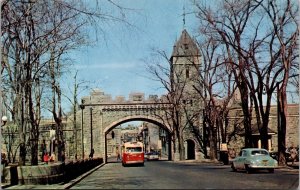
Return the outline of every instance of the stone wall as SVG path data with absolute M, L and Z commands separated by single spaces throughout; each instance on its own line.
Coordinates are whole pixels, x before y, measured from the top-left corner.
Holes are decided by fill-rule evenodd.
M 229 112 L 230 118 L 230 125 L 227 131 L 228 144 L 228 148 L 233 148 L 239 151 L 244 145 L 244 138 L 243 133 L 244 135 L 243 124 L 243 113 L 241 108 L 235 107 Z M 286 132 L 286 147 L 294 146 L 299 147 L 299 104 L 289 104 L 288 107 L 287 127 Z M 271 113 L 269 119 L 269 128 L 276 133 L 272 134 L 271 141 L 272 146 L 271 151 L 278 151 L 277 120 L 277 105 L 271 107 Z M 252 123 L 253 127 L 257 127 L 254 112 L 253 117 Z
M 8 166 L 3 169 L 3 175 L 1 181 L 1 183 L 7 186 L 21 184 L 53 184 L 63 182 L 67 182 L 77 177 L 86 172 L 103 163 L 103 158 L 94 158 L 92 159 L 81 159 L 68 162 L 64 163 L 59 162 L 39 165 L 33 166 L 22 166 L 14 165 Z

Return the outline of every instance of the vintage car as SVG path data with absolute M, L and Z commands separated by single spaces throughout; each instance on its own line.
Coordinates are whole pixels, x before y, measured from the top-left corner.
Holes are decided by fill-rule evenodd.
M 153 160 L 159 160 L 159 153 L 157 152 L 149 152 L 145 154 L 147 156 L 145 156 L 148 161 Z
M 255 148 L 244 148 L 246 149 L 242 149 L 239 155 L 239 156 L 232 160 L 231 167 L 233 171 L 240 170 L 246 170 L 247 173 L 250 173 L 256 169 L 267 169 L 270 173 L 274 173 L 274 169 L 278 167 L 278 162 L 270 156 L 269 152 L 265 149 Z

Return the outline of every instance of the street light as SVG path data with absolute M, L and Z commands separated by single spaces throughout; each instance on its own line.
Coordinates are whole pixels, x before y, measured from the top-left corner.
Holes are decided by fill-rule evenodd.
M 7 122 L 8 119 L 7 116 L 2 116 L 2 123 L 4 124 L 1 124 L 1 127 L 5 126 Z
M 82 152 L 82 159 L 84 159 L 84 146 L 83 139 L 84 141 L 83 136 L 84 136 L 83 133 L 83 110 L 85 107 L 82 103 L 80 106 L 82 116 L 81 114 L 81 138 Z M 84 103 L 84 101 L 81 102 Z
M 146 125 L 143 130 L 144 132 L 144 136 L 143 134 L 144 140 L 145 150 L 145 152 L 147 148 L 148 150 L 147 136 L 148 138 L 148 128 Z
M 7 121 L 7 116 L 2 116 L 1 122 L 2 120 L 1 129 L 1 136 L 2 134 L 2 127 L 6 125 Z M 6 159 L 4 155 L 2 155 L 2 149 L 1 151 L 1 163 L 3 158 L 3 160 L 7 160 Z M 7 149 L 7 153 L 8 155 L 8 151 Z
M 94 108 L 90 107 L 90 131 L 91 135 L 90 133 L 91 137 L 91 145 L 90 145 L 91 147 L 90 150 L 92 156 L 93 152 L 92 154 L 93 150 L 93 120 L 92 113 L 93 109 Z

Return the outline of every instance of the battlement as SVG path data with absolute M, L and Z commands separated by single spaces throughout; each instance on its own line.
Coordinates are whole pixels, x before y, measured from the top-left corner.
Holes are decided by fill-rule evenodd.
M 149 95 L 149 97 L 147 98 L 145 98 L 145 94 L 141 92 L 133 92 L 129 94 L 129 98 L 127 99 L 126 100 L 125 96 L 117 96 L 113 99 L 111 95 L 110 94 L 106 94 L 102 91 L 99 89 L 94 89 L 90 92 L 90 96 L 86 96 L 82 97 L 81 102 L 81 104 L 127 104 L 146 103 L 155 103 L 162 102 L 163 96 L 159 98 L 158 95 Z

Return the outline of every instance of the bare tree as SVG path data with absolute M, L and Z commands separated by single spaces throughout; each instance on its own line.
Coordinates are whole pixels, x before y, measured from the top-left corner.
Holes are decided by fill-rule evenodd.
M 171 127 L 171 138 L 173 145 L 173 150 L 175 154 L 179 151 L 179 158 L 180 160 L 184 159 L 183 132 L 183 126 L 182 121 L 183 113 L 180 109 L 180 105 L 182 101 L 183 97 L 183 90 L 184 84 L 179 85 L 179 81 L 175 81 L 180 79 L 179 75 L 181 75 L 183 71 L 179 72 L 175 72 L 172 61 L 168 59 L 168 57 L 164 51 L 156 51 L 156 55 L 158 59 L 157 62 L 147 64 L 147 68 L 149 73 L 153 75 L 153 80 L 159 81 L 162 84 L 163 88 L 167 90 L 167 95 L 165 95 L 163 99 L 158 99 L 163 103 L 167 103 L 170 105 L 169 109 L 165 109 L 163 117 L 161 118 L 166 124 L 166 125 Z M 162 64 L 167 62 L 167 65 Z M 162 59 L 163 63 L 160 62 Z
M 86 81 L 78 81 L 77 77 L 78 73 L 78 71 L 76 71 L 74 75 L 73 85 L 73 89 L 69 89 L 73 96 L 71 97 L 70 97 L 67 95 L 63 94 L 64 97 L 71 103 L 72 107 L 72 109 L 70 115 L 72 115 L 73 118 L 71 118 L 72 123 L 73 127 L 73 135 L 72 139 L 74 140 L 75 144 L 73 152 L 74 152 L 74 156 L 76 157 L 78 149 L 78 139 L 77 134 L 78 130 L 77 123 L 77 112 L 79 104 L 78 103 L 79 94 L 85 90 L 89 89 L 88 88 L 88 82 Z
M 26 145 L 28 144 L 31 149 L 31 164 L 34 165 L 38 164 L 38 152 L 39 124 L 41 117 L 41 102 L 46 100 L 45 95 L 46 90 L 52 89 L 52 98 L 51 113 L 53 114 L 59 134 L 61 134 L 61 120 L 62 116 L 61 99 L 61 90 L 57 76 L 61 76 L 63 61 L 67 53 L 78 47 L 89 44 L 90 41 L 84 31 L 84 27 L 98 29 L 102 32 L 101 26 L 96 24 L 99 20 L 105 22 L 121 22 L 130 25 L 125 19 L 124 12 L 126 9 L 109 0 L 105 1 L 118 10 L 120 14 L 116 16 L 102 11 L 100 3 L 97 1 L 86 3 L 82 1 L 73 0 L 69 1 L 59 1 L 61 0 L 49 1 L 45 0 L 37 1 L 28 0 L 22 1 L 8 1 L 1 1 L 2 19 L 3 24 L 1 30 L 2 34 L 1 39 L 3 56 L 1 62 L 4 69 L 3 73 L 5 85 L 5 102 L 6 106 L 11 113 L 13 121 L 19 126 L 20 142 L 20 165 L 24 165 L 26 156 Z M 25 136 L 29 130 L 31 136 Z
M 227 143 L 227 139 L 226 137 L 228 125 L 227 116 L 229 112 L 229 104 L 232 104 L 232 97 L 235 90 L 232 80 L 232 70 L 227 68 L 225 61 L 223 46 L 210 35 L 210 33 L 205 33 L 205 29 L 200 29 L 201 33 L 201 41 L 198 46 L 200 47 L 202 58 L 202 64 L 201 69 L 198 74 L 197 81 L 199 84 L 200 89 L 195 87 L 199 95 L 202 99 L 203 115 L 203 130 L 207 132 L 208 138 L 208 143 L 206 142 L 207 140 L 203 139 L 204 143 L 209 145 L 210 149 L 210 153 L 209 157 L 213 160 L 217 158 L 218 143 Z M 218 139 L 220 135 L 221 139 Z M 206 151 L 204 151 L 204 152 L 206 156 Z
M 299 36 L 298 22 L 299 17 L 298 12 L 299 6 L 296 2 L 291 0 L 288 0 L 284 2 L 278 1 L 269 1 L 262 5 L 263 9 L 268 17 L 271 24 L 270 28 L 272 32 L 271 36 L 272 40 L 270 43 L 270 51 L 271 65 L 277 65 L 278 68 L 275 72 L 276 77 L 279 79 L 276 83 L 273 80 L 273 89 L 277 88 L 278 98 L 278 151 L 279 165 L 286 165 L 285 154 L 286 144 L 286 140 L 287 110 L 287 89 L 290 78 L 296 76 L 300 76 L 291 71 L 298 67 L 292 65 L 299 65 L 294 61 L 299 55 L 297 49 L 297 43 Z M 281 82 L 281 88 L 279 86 Z
M 276 84 L 283 79 L 283 89 L 286 88 L 292 61 L 295 57 L 293 52 L 298 34 L 297 25 L 295 20 L 297 11 L 297 6 L 290 1 L 283 2 L 279 1 L 254 1 L 250 0 L 238 1 L 233 0 L 221 3 L 218 9 L 214 10 L 210 9 L 202 4 L 197 4 L 199 12 L 198 16 L 204 21 L 202 24 L 208 30 L 216 35 L 216 39 L 221 41 L 227 49 L 228 60 L 234 72 L 235 80 L 242 96 L 242 104 L 244 116 L 244 120 L 246 147 L 250 147 L 254 145 L 251 139 L 251 110 L 255 107 L 255 112 L 256 124 L 260 132 L 263 147 L 268 149 L 268 127 L 272 94 L 276 88 Z M 285 136 L 285 128 L 282 130 L 278 130 L 279 135 Z M 286 103 L 286 92 L 284 89 L 282 96 Z M 263 94 L 267 96 L 266 101 L 263 101 Z M 283 142 L 283 138 L 280 138 L 278 142 Z M 283 59 L 284 65 L 280 64 Z M 271 20 L 271 26 L 268 24 Z M 248 105 L 250 99 L 250 108 Z
M 247 87 L 245 95 L 250 95 L 251 101 L 254 105 L 256 113 L 257 124 L 260 129 L 263 147 L 267 148 L 267 133 L 268 119 L 270 111 L 271 95 L 274 92 L 276 80 L 278 80 L 279 70 L 275 71 L 276 65 L 274 50 L 276 49 L 276 41 L 271 32 L 265 29 L 263 31 L 261 26 L 266 23 L 265 14 L 261 13 L 261 7 L 265 5 L 260 1 L 253 1 L 227 1 L 214 13 L 202 6 L 198 6 L 201 13 L 199 15 L 207 21 L 205 25 L 209 27 L 211 31 L 219 35 L 218 39 L 222 41 L 227 47 L 227 53 L 231 57 L 230 61 L 234 69 L 239 71 L 235 73 L 237 83 L 243 96 L 243 90 L 240 88 Z M 267 105 L 264 110 L 262 99 L 262 95 L 266 92 L 267 96 Z M 266 57 L 270 60 L 262 59 L 262 55 L 265 55 L 266 52 L 270 52 L 272 53 Z M 237 55 L 237 64 L 235 64 L 235 55 Z M 244 114 L 250 109 L 244 109 Z M 268 62 L 272 64 L 261 64 L 261 63 Z M 250 34 L 247 30 L 253 31 Z M 239 85 L 239 83 L 243 83 L 244 85 Z M 248 99 L 245 98 L 245 103 Z M 263 50 L 267 48 L 267 51 Z

